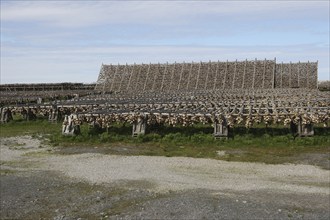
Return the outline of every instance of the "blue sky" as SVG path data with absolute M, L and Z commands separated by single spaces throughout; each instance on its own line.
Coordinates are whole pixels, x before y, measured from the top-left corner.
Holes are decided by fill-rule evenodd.
M 219 60 L 272 59 L 276 58 L 278 62 L 319 61 L 319 80 L 329 80 L 329 1 L 165 1 L 7 1 L 1 0 L 1 84 L 8 83 L 69 82 L 80 82 L 89 83 L 96 82 L 101 64 L 150 63 L 179 62 Z

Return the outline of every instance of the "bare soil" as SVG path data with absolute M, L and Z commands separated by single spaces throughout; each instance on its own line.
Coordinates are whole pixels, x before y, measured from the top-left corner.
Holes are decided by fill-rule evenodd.
M 54 148 L 44 145 L 38 140 L 28 136 L 1 139 L 0 158 L 1 169 L 0 188 L 1 204 L 0 215 L 1 219 L 153 219 L 330 219 L 330 171 L 316 166 L 300 164 L 269 165 L 258 163 L 228 162 L 219 160 L 187 158 L 179 157 L 173 158 L 161 157 L 113 155 L 102 148 L 83 148 L 79 151 L 75 148 Z M 308 163 L 312 161 L 310 155 L 301 157 L 297 162 Z M 313 158 L 323 160 L 324 155 L 312 155 Z M 126 150 L 118 148 L 119 152 Z

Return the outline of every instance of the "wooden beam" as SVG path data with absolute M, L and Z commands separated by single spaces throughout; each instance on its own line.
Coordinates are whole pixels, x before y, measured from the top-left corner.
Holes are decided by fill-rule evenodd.
M 152 87 L 152 91 L 154 91 L 154 87 L 155 85 L 156 79 L 159 73 L 159 68 L 160 64 L 158 63 L 157 67 L 158 71 L 155 72 L 155 74 Z
M 146 77 L 144 84 L 143 91 L 145 91 L 148 79 L 149 75 L 150 67 L 151 63 L 149 63 L 149 64 Z
M 135 87 L 134 89 L 136 92 L 139 85 L 139 79 L 141 74 L 141 70 L 143 66 L 143 62 L 139 67 L 139 71 L 138 71 Z
M 298 83 L 298 88 L 300 88 L 300 62 L 299 60 L 298 67 L 297 79 Z
M 121 91 L 122 84 L 124 80 L 124 76 L 126 75 L 127 67 L 127 62 L 125 66 L 125 67 L 121 75 L 121 78 L 119 86 L 119 91 Z
M 245 83 L 246 67 L 247 63 L 247 59 L 245 60 L 244 69 L 243 76 L 242 89 L 244 89 Z
M 235 80 L 236 76 L 237 72 L 236 74 L 237 68 L 237 59 L 236 59 L 234 67 L 234 73 L 232 85 L 232 89 L 236 88 L 235 87 Z
M 225 73 L 223 83 L 223 88 L 222 89 L 226 88 L 225 87 L 226 80 L 228 68 L 228 59 L 226 62 Z
M 118 64 L 115 71 L 111 84 L 110 89 L 111 92 L 113 88 L 113 87 L 117 72 L 119 67 L 119 62 Z
M 276 67 L 276 56 L 274 59 L 273 73 L 272 82 L 272 89 L 276 88 L 275 87 L 275 81 Z
M 211 62 L 209 59 L 209 61 L 207 73 L 206 79 L 204 87 L 204 91 L 205 89 L 206 91 L 207 87 L 209 76 Z
M 256 69 L 256 65 L 257 59 L 255 59 L 254 66 L 253 78 L 252 83 L 252 89 L 256 88 L 255 87 L 255 79 Z
M 266 58 L 264 61 L 263 77 L 262 82 L 262 88 L 264 89 L 265 80 L 266 68 Z
M 181 81 L 182 81 L 183 70 L 185 65 L 185 62 L 183 62 L 180 74 L 180 77 L 178 86 L 178 90 L 180 90 Z
M 292 72 L 292 64 L 290 60 L 290 64 L 289 75 L 289 88 L 291 88 Z
M 176 63 L 175 61 L 173 68 L 172 74 L 171 77 L 169 90 L 171 90 L 172 89 L 172 85 L 173 81 L 175 68 L 176 67 Z
M 198 89 L 198 85 L 200 74 L 200 70 L 202 61 L 201 63 L 200 61 L 199 66 L 198 73 L 195 87 L 196 91 Z
M 281 88 L 283 88 L 283 62 L 281 62 Z
M 164 80 L 166 75 L 168 63 L 167 61 L 165 68 L 162 79 L 161 88 L 161 92 L 163 90 L 164 82 Z
M 218 73 L 219 61 L 218 59 L 216 70 L 215 77 L 214 81 L 213 90 L 215 90 L 217 79 Z
M 309 76 L 310 78 L 309 70 L 310 64 L 308 60 L 307 66 L 307 70 L 306 75 L 307 78 L 306 81 L 307 79 L 306 83 L 306 87 L 309 88 L 310 88 L 309 85 Z
M 129 90 L 129 88 L 131 81 L 132 76 L 134 73 L 135 68 L 136 64 L 134 62 L 132 70 L 130 73 L 130 75 L 129 80 L 127 85 L 126 90 Z
M 188 77 L 187 89 L 188 91 L 189 87 L 191 76 L 192 68 L 193 64 L 193 60 L 190 67 L 190 69 Z
M 317 79 L 318 75 L 318 61 L 317 59 L 316 66 L 316 74 L 315 75 L 316 79 L 315 80 L 317 89 L 319 89 L 318 82 L 318 77 Z

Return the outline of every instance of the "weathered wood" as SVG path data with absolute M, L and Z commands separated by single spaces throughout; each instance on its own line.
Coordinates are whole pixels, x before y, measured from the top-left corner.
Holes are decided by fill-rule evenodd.
M 290 61 L 290 67 L 289 72 L 290 70 L 289 75 L 289 88 L 292 88 L 292 64 Z
M 299 61 L 297 69 L 298 69 L 297 78 L 298 84 L 298 88 L 300 88 L 300 61 Z
M 281 87 L 279 88 L 283 88 L 283 61 L 281 64 L 281 73 L 280 71 L 281 77 Z
M 135 137 L 137 137 L 139 135 L 144 135 L 146 133 L 146 129 L 147 123 L 146 125 L 147 116 L 140 116 L 142 117 L 138 117 L 138 118 L 133 124 L 132 136 Z
M 209 78 L 210 70 L 211 66 L 210 68 L 211 62 L 212 61 L 209 61 L 207 70 L 207 74 L 204 86 L 204 90 L 208 89 L 207 88 Z
M 79 120 L 78 119 L 77 115 L 71 114 L 73 115 L 67 116 L 66 114 L 62 127 L 62 135 L 71 136 L 79 135 L 80 133 L 80 125 L 75 122 L 75 121 Z
M 263 90 L 265 87 L 265 82 L 266 68 L 266 58 L 264 61 L 263 71 L 262 86 Z
M 244 63 L 244 69 L 243 78 L 242 89 L 244 89 L 245 82 L 246 68 L 247 62 L 247 58 Z
M 36 116 L 35 111 L 34 113 L 30 107 L 26 107 L 28 108 L 24 108 L 22 112 L 23 119 L 27 121 L 36 120 L 37 117 Z
M 151 63 L 149 63 L 148 69 L 145 80 L 143 88 L 143 91 L 147 90 L 146 89 L 147 82 L 149 77 L 150 67 Z
M 52 123 L 56 123 L 57 121 L 61 120 L 61 114 L 56 105 L 54 105 L 51 109 L 48 116 L 48 121 Z
M 136 64 L 134 62 L 132 70 L 130 73 L 129 80 L 127 85 L 126 90 L 129 90 L 131 82 L 132 74 L 133 76 Z
M 216 66 L 215 78 L 214 81 L 213 89 L 214 91 L 216 87 L 216 83 L 218 78 L 218 73 L 219 63 L 219 59 Z
M 200 62 L 199 65 L 197 78 L 195 87 L 196 91 L 198 89 L 200 74 L 200 70 L 202 62 Z
M 140 81 L 142 68 L 144 64 L 142 63 L 143 64 L 139 65 L 139 71 L 137 73 L 137 77 L 136 75 L 137 81 L 136 79 L 134 91 L 138 91 L 137 90 L 140 85 Z
M 275 82 L 276 68 L 276 58 L 274 58 L 273 70 L 272 83 L 272 89 L 276 88 L 275 87 Z
M 294 122 L 291 122 L 290 126 L 291 132 L 294 137 L 298 136 L 301 137 L 305 137 L 314 136 L 314 131 L 313 124 L 311 123 L 307 124 L 303 124 L 301 120 L 300 119 L 296 125 Z
M 118 64 L 115 71 L 111 84 L 110 89 L 110 91 L 113 91 L 113 87 L 115 82 L 115 77 L 116 77 L 119 66 L 119 62 Z
M 307 70 L 306 77 L 307 77 L 306 82 L 307 86 L 306 84 L 307 88 L 311 88 L 310 87 L 309 81 L 311 80 L 309 80 L 310 76 L 310 72 L 309 74 L 310 70 L 309 72 L 310 66 L 310 64 L 308 60 L 307 66 Z
M 187 90 L 189 89 L 190 81 L 191 77 L 192 69 L 194 62 L 192 62 L 190 66 L 189 74 L 188 79 L 186 91 Z
M 237 60 L 236 58 L 234 69 L 234 75 L 232 83 L 232 89 L 236 88 L 235 87 L 235 80 L 236 76 L 237 72 L 236 74 L 237 70 Z
M 216 139 L 220 139 L 224 138 L 227 139 L 229 134 L 228 129 L 229 131 L 228 125 L 226 119 L 223 119 L 223 121 L 219 123 L 215 122 L 214 125 L 214 134 L 213 134 Z
M 180 73 L 180 75 L 178 87 L 177 89 L 179 90 L 182 88 L 180 87 L 182 80 L 183 71 L 185 64 L 185 62 L 183 62 L 182 67 Z
M 156 80 L 158 75 L 158 74 L 154 74 L 153 82 L 152 87 L 152 91 L 156 90 L 155 89 Z M 157 72 L 159 73 L 159 68 L 160 64 L 158 62 L 157 68 Z
M 3 107 L 5 108 L 0 108 L 0 122 L 2 123 L 6 123 L 12 120 L 13 120 L 12 113 L 9 108 Z
M 168 63 L 166 63 L 165 69 L 163 75 L 161 85 L 161 91 L 163 91 L 165 77 L 167 73 L 167 69 Z
M 225 72 L 223 81 L 223 85 L 222 89 L 224 89 L 226 84 L 226 80 L 228 72 L 228 61 L 227 59 L 225 66 L 226 64 L 225 68 Z
M 234 62 L 211 62 L 205 63 L 201 62 L 197 63 L 191 63 L 189 72 L 186 63 L 174 63 L 174 65 L 159 65 L 149 64 L 148 66 L 144 65 L 128 66 L 129 72 L 126 74 L 124 69 L 125 65 L 120 65 L 113 68 L 109 65 L 103 65 L 101 69 L 96 89 L 104 91 L 112 91 L 123 90 L 134 93 L 138 90 L 147 91 L 154 91 L 158 86 L 163 91 L 180 90 L 184 89 L 189 90 L 198 90 L 205 89 L 209 90 L 222 89 L 258 89 L 289 88 L 293 87 L 310 88 L 317 88 L 317 63 L 300 63 L 276 64 L 276 58 L 273 60 L 259 60 L 238 62 L 236 59 Z M 136 67 L 140 70 L 136 72 Z
M 171 76 L 169 90 L 173 89 L 172 88 L 173 81 L 175 72 L 176 62 L 175 62 L 173 66 L 173 68 Z
M 257 59 L 255 59 L 254 66 L 253 78 L 252 83 L 252 89 L 256 88 L 255 87 L 255 79 L 256 71 L 256 67 L 257 63 L 256 65 Z

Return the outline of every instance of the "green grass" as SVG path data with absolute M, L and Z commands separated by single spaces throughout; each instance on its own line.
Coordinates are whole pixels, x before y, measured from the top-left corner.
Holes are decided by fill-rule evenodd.
M 39 119 L 40 120 L 33 121 L 29 121 L 29 122 L 21 120 L 10 121 L 9 123 L 3 124 L 0 125 L 0 137 L 6 137 L 22 135 L 37 135 L 54 134 L 58 133 L 61 129 L 61 123 L 57 124 L 52 124 L 45 120 Z
M 174 156 L 183 156 L 201 158 L 213 158 L 231 161 L 252 161 L 270 163 L 282 163 L 291 161 L 300 154 L 307 153 L 321 153 L 330 155 L 330 129 L 319 126 L 315 126 L 315 136 L 311 137 L 295 138 L 290 134 L 289 128 L 282 125 L 273 125 L 267 128 L 262 124 L 249 129 L 242 127 L 236 127 L 230 130 L 233 135 L 227 139 L 215 140 L 212 135 L 213 129 L 211 126 L 203 125 L 197 125 L 190 127 L 149 126 L 148 134 L 134 138 L 131 136 L 132 128 L 130 124 L 114 124 L 107 130 L 99 130 L 91 129 L 86 123 L 81 126 L 81 135 L 73 136 L 63 136 L 61 133 L 61 123 L 56 124 L 52 124 L 45 120 L 38 120 L 29 122 L 18 120 L 5 124 L 1 124 L 0 137 L 5 137 L 21 135 L 43 136 L 54 146 L 70 147 L 74 146 L 87 147 L 101 147 L 107 149 L 109 153 L 119 154 L 140 155 L 153 155 L 173 157 Z M 110 149 L 117 147 L 122 147 L 129 146 L 131 150 L 127 152 L 118 152 Z M 217 151 L 226 151 L 225 155 L 219 156 Z

